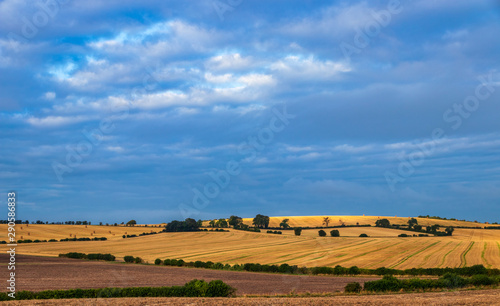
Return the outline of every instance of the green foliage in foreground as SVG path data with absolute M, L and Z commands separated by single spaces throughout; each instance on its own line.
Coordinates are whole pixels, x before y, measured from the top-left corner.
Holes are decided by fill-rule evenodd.
M 183 286 L 161 287 L 142 287 L 120 288 L 83 289 L 57 290 L 50 290 L 38 292 L 20 291 L 16 293 L 15 300 L 49 299 L 88 298 L 103 298 L 126 297 L 228 297 L 234 295 L 235 289 L 220 280 L 213 280 L 208 283 L 203 280 L 198 280 L 194 279 Z M 13 300 L 7 294 L 2 292 L 0 295 L 0 301 Z
M 496 276 L 478 275 L 474 275 L 469 278 L 464 278 L 456 274 L 448 273 L 437 279 L 420 279 L 416 278 L 412 279 L 405 279 L 401 280 L 389 275 L 384 276 L 381 280 L 372 281 L 364 283 L 364 290 L 367 291 L 377 292 L 394 291 L 411 291 L 433 289 L 451 289 L 462 288 L 468 286 L 479 286 L 498 285 L 500 281 L 500 277 Z M 346 290 L 348 289 L 346 285 Z

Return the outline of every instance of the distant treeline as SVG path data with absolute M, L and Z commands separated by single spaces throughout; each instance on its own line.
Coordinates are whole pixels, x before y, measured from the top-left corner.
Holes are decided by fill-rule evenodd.
M 91 238 L 87 237 L 83 237 L 81 238 L 64 238 L 59 240 L 59 241 L 55 239 L 45 240 L 41 240 L 37 239 L 33 240 L 28 239 L 22 240 L 18 240 L 17 243 L 32 243 L 51 242 L 57 242 L 76 241 L 104 241 L 108 239 L 105 237 L 95 237 Z
M 111 261 L 115 261 L 116 257 L 115 256 L 110 254 L 94 253 L 89 254 L 74 252 L 68 252 L 70 253 L 60 254 L 59 253 L 59 257 L 63 257 L 70 258 L 79 259 L 98 260 Z

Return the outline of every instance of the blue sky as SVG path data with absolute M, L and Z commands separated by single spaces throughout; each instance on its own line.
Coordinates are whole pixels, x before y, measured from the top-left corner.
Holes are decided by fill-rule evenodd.
M 498 1 L 432 0 L 400 1 L 150 1 L 0 0 L 0 193 L 17 190 L 19 219 L 52 221 L 79 220 L 118 222 L 136 219 L 139 223 L 161 222 L 188 217 L 205 219 L 235 215 L 251 217 L 259 213 L 272 216 L 295 215 L 433 215 L 494 222 L 500 213 L 500 98 L 500 5 Z

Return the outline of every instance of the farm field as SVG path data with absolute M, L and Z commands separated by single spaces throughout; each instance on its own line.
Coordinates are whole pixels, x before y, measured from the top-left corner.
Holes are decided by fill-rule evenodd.
M 35 240 L 43 240 L 71 238 L 82 238 L 86 237 L 90 238 L 97 237 L 105 237 L 108 239 L 122 239 L 122 235 L 126 234 L 130 235 L 134 234 L 138 235 L 144 232 L 159 232 L 164 228 L 148 226 L 140 226 L 128 227 L 122 226 L 76 225 L 66 225 L 34 224 L 18 224 L 16 227 L 16 240 L 22 240 L 26 239 Z M 3 240 L 7 241 L 7 224 L 0 224 L 0 241 Z
M 276 217 L 270 217 L 269 227 L 279 227 L 280 222 L 285 218 L 289 218 L 289 225 L 292 227 L 319 227 L 323 226 L 323 217 L 329 217 L 331 221 L 328 226 L 339 226 L 343 224 L 348 225 L 356 225 L 358 222 L 360 225 L 369 224 L 373 226 L 377 220 L 385 218 L 389 220 L 391 224 L 406 224 L 411 217 L 400 217 L 378 216 L 280 216 Z M 415 218 L 421 226 L 425 226 L 437 224 L 444 226 L 481 227 L 487 226 L 488 224 L 465 221 L 443 220 L 427 218 Z M 243 222 L 251 227 L 253 218 L 243 218 Z M 207 221 L 204 225 L 208 225 Z
M 194 279 L 203 279 L 207 281 L 219 279 L 237 289 L 237 295 L 264 295 L 287 294 L 293 291 L 300 293 L 310 292 L 315 293 L 342 291 L 347 283 L 355 281 L 360 283 L 380 279 L 380 277 L 363 276 L 357 277 L 334 277 L 287 275 L 202 269 L 164 266 L 149 266 L 133 264 L 102 262 L 62 258 L 53 258 L 19 255 L 16 270 L 20 276 L 17 285 L 17 290 L 41 291 L 47 290 L 117 287 L 180 286 Z M 2 278 L 8 279 L 8 269 L 1 269 Z M 7 262 L 8 254 L 0 254 L 0 262 Z
M 60 253 L 74 252 L 93 253 L 111 253 L 120 259 L 127 255 L 138 256 L 151 263 L 157 258 L 175 258 L 190 261 L 200 260 L 236 264 L 246 263 L 275 264 L 287 263 L 302 266 L 356 266 L 366 268 L 388 267 L 402 269 L 417 267 L 456 267 L 480 264 L 493 268 L 500 268 L 500 231 L 479 229 L 456 229 L 453 236 L 437 237 L 417 237 L 399 238 L 395 236 L 401 232 L 412 233 L 398 230 L 371 227 L 369 228 L 339 228 L 342 238 L 317 237 L 317 230 L 304 230 L 302 236 L 294 236 L 292 231 L 284 231 L 283 235 L 249 232 L 234 230 L 227 232 L 209 232 L 163 233 L 155 235 L 124 239 L 116 233 L 113 239 L 102 241 L 63 242 L 19 244 L 16 251 L 21 254 L 51 256 L 56 256 Z M 364 238 L 357 237 L 360 230 L 372 237 Z M 8 247 L 1 245 L 0 251 L 5 251 Z M 131 227 L 121 229 L 131 233 Z M 145 228 L 134 228 L 142 233 Z M 109 230 L 119 230 L 110 226 Z M 69 230 L 75 231 L 74 225 Z
M 329 305 L 443 305 L 497 305 L 500 298 L 500 290 L 469 290 L 465 291 L 430 292 L 424 293 L 369 295 L 337 296 L 331 297 L 247 297 L 225 298 L 123 298 L 89 299 L 39 300 L 35 305 L 62 305 L 66 306 L 87 305 L 189 305 L 260 305 L 297 305 L 306 306 Z M 7 305 L 32 305 L 32 301 L 12 301 Z

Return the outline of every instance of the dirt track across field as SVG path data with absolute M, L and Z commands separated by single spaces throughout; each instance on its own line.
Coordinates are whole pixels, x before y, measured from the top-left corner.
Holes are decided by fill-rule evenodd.
M 373 277 L 327 277 L 287 275 L 216 270 L 118 263 L 99 262 L 62 258 L 40 257 L 16 255 L 16 286 L 18 291 L 23 290 L 37 291 L 53 289 L 58 289 L 120 287 L 130 287 L 165 286 L 182 285 L 194 279 L 202 279 L 208 281 L 216 279 L 220 279 L 237 289 L 236 295 L 264 295 L 287 294 L 291 292 L 302 293 L 308 292 L 315 293 L 342 291 L 348 282 L 358 282 L 362 284 L 366 281 L 377 279 Z M 0 277 L 6 281 L 8 272 L 6 268 L 0 268 Z M 8 259 L 8 254 L 0 254 L 0 261 L 4 266 Z
M 319 297 L 281 298 L 129 298 L 91 299 L 69 300 L 71 299 L 59 300 L 48 300 L 4 302 L 4 304 L 11 305 L 38 305 L 42 306 L 53 305 L 76 306 L 76 305 L 95 306 L 105 306 L 116 305 L 120 306 L 145 305 L 157 306 L 162 305 L 201 305 L 205 306 L 212 305 L 289 305 L 313 306 L 322 305 L 409 305 L 413 306 L 418 305 L 500 305 L 500 290 L 477 290 L 473 291 L 442 292 L 430 293 L 354 296 Z

